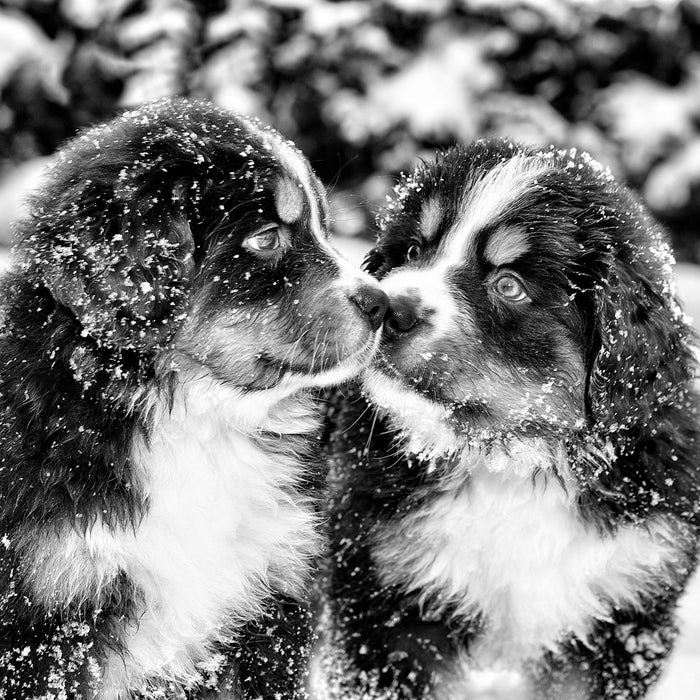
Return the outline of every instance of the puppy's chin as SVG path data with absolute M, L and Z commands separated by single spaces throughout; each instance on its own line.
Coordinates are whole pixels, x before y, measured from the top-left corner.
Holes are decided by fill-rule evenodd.
M 173 351 L 161 364 L 167 370 L 190 373 L 204 371 L 222 383 L 250 394 L 270 393 L 266 400 L 278 396 L 282 398 L 300 390 L 327 387 L 345 382 L 360 374 L 372 361 L 379 349 L 382 329 L 372 330 L 367 322 L 348 305 L 334 310 L 335 314 L 318 315 L 295 326 L 273 306 L 260 310 L 251 305 L 234 311 L 227 310 L 207 315 L 196 309 L 186 320 L 175 341 Z
M 405 380 L 390 376 L 376 367 L 371 367 L 363 373 L 363 387 L 369 399 L 388 419 L 392 427 L 400 433 L 404 450 L 409 453 L 420 455 L 426 458 L 453 453 L 459 449 L 461 441 L 451 425 L 452 409 L 425 396 L 406 386 Z
M 291 393 L 304 389 L 329 387 L 338 385 L 348 381 L 359 375 L 369 367 L 379 348 L 381 337 L 381 330 L 369 334 L 368 339 L 355 350 L 344 354 L 333 364 L 314 371 L 312 367 L 291 367 L 286 371 L 281 372 L 277 387 L 281 390 Z
M 504 367 L 482 363 L 481 371 L 469 371 L 476 363 L 472 361 L 461 367 L 454 361 L 449 371 L 437 353 L 425 353 L 423 365 L 418 371 L 406 369 L 387 356 L 386 347 L 363 376 L 364 388 L 369 399 L 387 418 L 391 427 L 399 432 L 401 444 L 407 452 L 427 457 L 454 454 L 466 448 L 489 449 L 527 438 L 559 440 L 580 430 L 583 426 L 581 387 L 584 381 L 575 368 L 558 376 L 526 376 L 510 372 Z

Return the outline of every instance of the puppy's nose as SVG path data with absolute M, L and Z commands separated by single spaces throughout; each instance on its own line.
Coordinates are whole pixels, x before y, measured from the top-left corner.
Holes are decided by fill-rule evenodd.
M 384 323 L 387 334 L 391 337 L 397 337 L 409 331 L 417 325 L 418 321 L 418 317 L 414 305 L 402 298 L 398 298 L 391 301 L 389 309 L 386 314 Z
M 389 304 L 389 299 L 385 292 L 377 286 L 362 284 L 352 292 L 349 298 L 360 310 L 366 317 L 372 330 L 376 331 L 380 328 Z

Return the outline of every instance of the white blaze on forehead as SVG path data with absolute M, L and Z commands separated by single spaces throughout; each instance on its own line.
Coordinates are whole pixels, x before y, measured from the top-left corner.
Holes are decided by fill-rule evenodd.
M 493 223 L 527 191 L 532 187 L 533 181 L 552 167 L 544 158 L 533 156 L 517 155 L 498 164 L 472 185 L 464 196 L 458 221 L 444 240 L 440 257 L 442 267 L 460 267 L 468 255 L 478 233 L 483 228 Z
M 421 210 L 420 223 L 420 232 L 423 238 L 427 241 L 432 240 L 436 234 L 442 218 L 442 207 L 437 197 L 432 197 L 424 203 Z
M 479 231 L 496 221 L 501 214 L 533 186 L 533 181 L 551 167 L 545 158 L 532 156 L 517 155 L 498 164 L 470 186 L 463 196 L 458 220 L 441 242 L 439 254 L 428 266 L 417 268 L 397 268 L 381 281 L 381 285 L 390 298 L 408 295 L 414 298 L 420 315 L 430 312 L 431 340 L 450 336 L 456 327 L 463 330 L 473 324 L 467 305 L 458 303 L 458 294 L 449 281 L 449 272 L 464 265 Z M 528 249 L 524 231 L 518 240 L 513 232 L 497 232 L 490 250 L 493 256 L 502 262 L 511 261 Z M 433 197 L 426 200 L 421 213 L 421 231 L 425 238 L 435 234 L 440 223 L 440 209 L 438 199 Z
M 519 258 L 529 250 L 529 244 L 527 233 L 521 229 L 510 227 L 505 227 L 495 231 L 490 235 L 485 248 L 485 256 L 487 260 L 495 266 L 511 263 Z

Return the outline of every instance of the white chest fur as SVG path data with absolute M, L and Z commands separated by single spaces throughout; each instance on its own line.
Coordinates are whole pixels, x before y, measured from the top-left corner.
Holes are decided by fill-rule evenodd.
M 132 448 L 137 477 L 150 505 L 137 530 L 114 531 L 97 524 L 83 540 L 72 531 L 56 542 L 63 551 L 39 558 L 49 580 L 70 581 L 70 589 L 59 592 L 65 598 L 83 595 L 120 571 L 125 572 L 144 597 L 138 622 L 125 629 L 126 656 L 114 655 L 107 666 L 102 699 L 126 697 L 124 690 L 151 676 L 186 683 L 197 678 L 197 664 L 209 661 L 212 643 L 234 632 L 237 626 L 255 617 L 272 587 L 296 596 L 302 592 L 310 561 L 320 550 L 312 504 L 298 492 L 305 467 L 293 450 L 285 449 L 285 433 L 312 433 L 318 424 L 312 403 L 296 398 L 266 404 L 266 397 L 258 395 L 251 400 L 208 379 L 187 382 L 178 392 L 171 411 L 161 407 L 148 445 L 139 439 Z M 258 426 L 281 434 L 263 439 L 257 430 Z
M 633 606 L 672 577 L 679 566 L 678 534 L 671 520 L 653 519 L 644 527 L 623 526 L 614 535 L 604 536 L 582 521 L 565 489 L 552 476 L 533 479 L 532 471 L 500 460 L 497 471 L 483 461 L 475 463 L 468 485 L 441 493 L 425 509 L 407 515 L 377 536 L 373 552 L 385 583 L 398 584 L 408 593 L 416 595 L 426 610 L 440 612 L 449 606 L 458 617 L 483 616 L 484 630 L 470 650 L 471 664 L 484 668 L 503 666 L 517 669 L 525 659 L 540 656 L 545 649 L 555 649 L 562 637 L 572 634 L 584 640 L 595 620 L 607 618 L 613 606 Z

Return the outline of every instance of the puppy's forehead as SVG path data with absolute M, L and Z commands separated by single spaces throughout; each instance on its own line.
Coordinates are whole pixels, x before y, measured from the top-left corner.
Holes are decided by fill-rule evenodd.
M 519 154 L 499 162 L 483 174 L 476 173 L 470 178 L 471 182 L 461 183 L 465 190 L 458 203 L 454 223 L 446 233 L 440 243 L 440 252 L 444 265 L 459 266 L 474 253 L 479 236 L 484 230 L 491 229 L 484 252 L 487 259 L 495 265 L 511 262 L 528 250 L 528 242 L 525 232 L 512 226 L 499 226 L 499 222 L 507 218 L 508 213 L 518 207 L 526 195 L 531 192 L 535 181 L 551 169 L 551 161 L 538 155 Z M 430 200 L 425 204 L 430 206 Z
M 279 172 L 273 184 L 274 202 L 277 213 L 281 221 L 287 224 L 296 223 L 305 215 L 305 222 L 319 247 L 334 260 L 340 269 L 351 279 L 355 279 L 357 272 L 331 245 L 327 236 L 328 207 L 324 187 L 313 172 L 308 161 L 292 142 L 287 140 L 273 129 L 261 128 L 260 135 L 263 145 L 279 165 Z
M 306 159 L 291 142 L 287 141 L 277 132 L 265 128 L 261 134 L 264 145 L 279 164 L 280 171 L 274 185 L 274 200 L 278 215 L 282 221 L 289 224 L 298 221 L 306 204 L 310 210 L 309 223 L 312 231 L 318 238 L 325 238 L 323 230 L 324 195 Z

